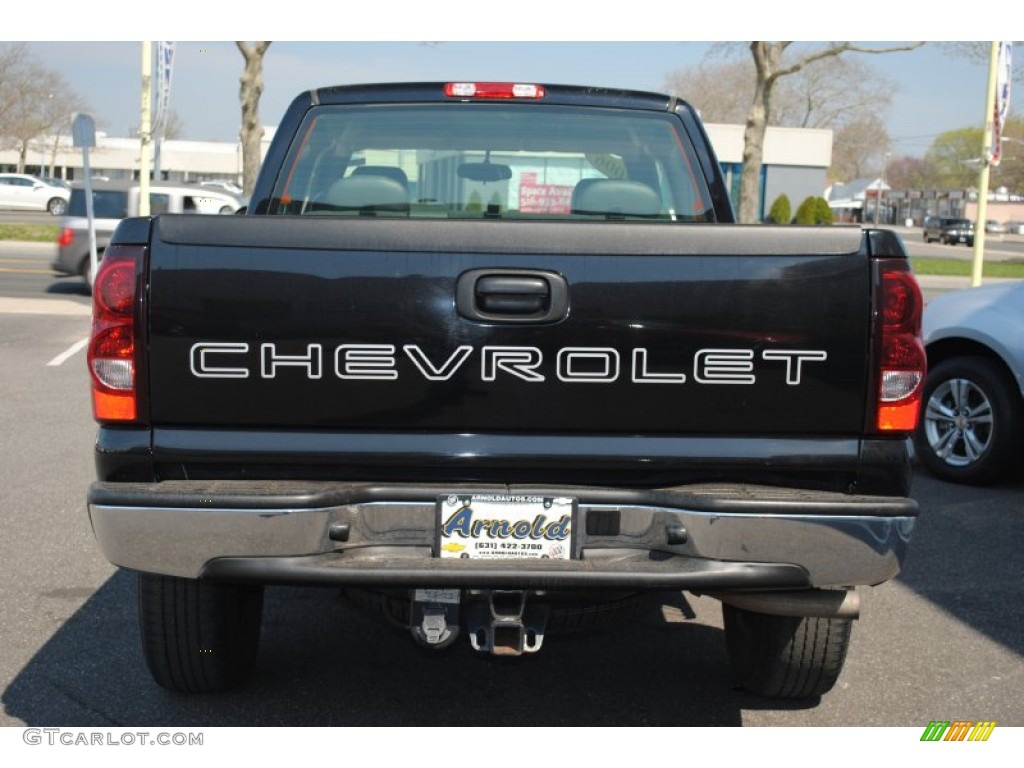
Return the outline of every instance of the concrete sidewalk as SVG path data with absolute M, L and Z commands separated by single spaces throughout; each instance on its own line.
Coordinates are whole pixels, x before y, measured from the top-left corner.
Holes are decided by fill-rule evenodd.
M 0 255 L 8 255 L 17 254 L 39 256 L 56 256 L 57 250 L 56 242 L 9 241 L 0 240 Z

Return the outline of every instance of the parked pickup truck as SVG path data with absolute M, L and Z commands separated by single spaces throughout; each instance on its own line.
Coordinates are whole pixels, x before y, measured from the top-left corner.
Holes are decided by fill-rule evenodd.
M 137 572 L 143 652 L 156 682 L 175 691 L 216 691 L 242 682 L 257 654 L 264 584 L 335 585 L 430 648 L 442 648 L 463 637 L 480 653 L 514 656 L 539 651 L 548 635 L 622 619 L 658 593 L 687 591 L 720 599 L 735 680 L 752 692 L 771 697 L 816 697 L 832 688 L 843 664 L 858 606 L 857 586 L 877 585 L 897 575 L 915 520 L 906 437 L 916 428 L 925 359 L 919 336 L 921 297 L 899 238 L 886 231 L 841 227 L 737 226 L 715 154 L 692 106 L 664 95 L 590 88 L 490 82 L 339 87 L 302 93 L 287 110 L 269 150 L 245 216 L 128 218 L 116 229 L 96 279 L 89 361 L 98 438 L 88 514 L 102 551 L 112 563 Z

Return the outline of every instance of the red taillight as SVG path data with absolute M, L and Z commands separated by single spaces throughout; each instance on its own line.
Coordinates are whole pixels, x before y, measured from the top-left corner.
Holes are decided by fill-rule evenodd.
M 111 246 L 106 249 L 93 286 L 93 322 L 88 354 L 88 362 L 92 383 L 94 417 L 101 422 L 115 422 L 134 421 L 138 416 L 137 375 L 137 337 L 135 321 L 145 249 L 141 246 Z
M 926 356 L 921 337 L 921 317 L 923 301 L 919 287 L 905 259 L 885 259 L 878 262 L 879 286 L 876 295 L 880 304 L 875 343 L 879 352 L 876 411 L 876 429 L 883 432 L 911 432 L 916 429 L 920 407 L 922 386 L 927 369 Z
M 57 240 L 57 245 L 60 247 L 65 247 L 71 244 L 74 239 L 74 233 L 72 229 L 66 227 L 61 230 Z
M 499 99 L 542 99 L 546 96 L 544 86 L 533 84 L 480 82 L 445 83 L 444 92 L 446 96 L 456 98 Z

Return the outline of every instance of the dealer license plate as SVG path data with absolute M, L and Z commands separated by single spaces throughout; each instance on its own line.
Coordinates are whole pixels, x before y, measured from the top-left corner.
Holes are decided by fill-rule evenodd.
M 452 495 L 439 497 L 437 505 L 437 553 L 440 558 L 485 559 L 541 559 L 564 560 L 572 556 L 576 517 L 576 502 L 573 498 L 490 494 Z

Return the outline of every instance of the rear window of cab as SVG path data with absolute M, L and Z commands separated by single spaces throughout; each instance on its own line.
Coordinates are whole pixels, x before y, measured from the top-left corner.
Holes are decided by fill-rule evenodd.
M 689 140 L 674 114 L 630 110 L 525 104 L 463 103 L 317 107 L 309 111 L 292 143 L 266 213 L 287 215 L 556 220 L 636 220 L 670 222 L 714 221 L 712 202 Z

